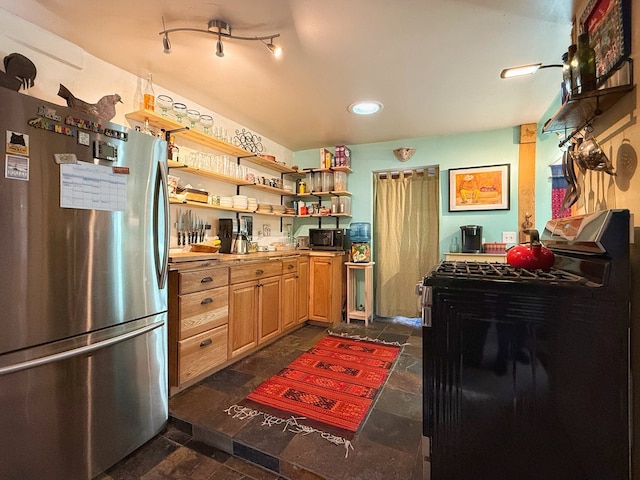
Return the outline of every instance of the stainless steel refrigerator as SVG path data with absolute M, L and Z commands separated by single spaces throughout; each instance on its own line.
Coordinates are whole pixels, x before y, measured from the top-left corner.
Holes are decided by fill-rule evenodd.
M 168 208 L 166 190 L 166 141 L 7 89 L 0 89 L 0 133 L 3 139 L 3 170 L 0 174 L 0 458 L 0 479 L 89 479 L 102 472 L 162 430 L 168 416 L 168 397 L 166 355 L 168 224 Z

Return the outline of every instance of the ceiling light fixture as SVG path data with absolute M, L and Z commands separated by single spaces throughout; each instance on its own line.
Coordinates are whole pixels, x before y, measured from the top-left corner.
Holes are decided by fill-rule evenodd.
M 282 52 L 282 48 L 272 43 L 273 39 L 279 37 L 280 33 L 271 35 L 250 37 L 231 35 L 231 27 L 229 23 L 223 20 L 215 19 L 210 20 L 207 25 L 207 29 L 201 29 L 184 27 L 178 28 L 166 29 L 163 17 L 163 30 L 159 34 L 163 36 L 163 47 L 165 53 L 171 53 L 171 45 L 169 39 L 169 33 L 188 31 L 193 32 L 204 33 L 217 36 L 216 49 L 216 54 L 219 58 L 224 56 L 224 47 L 222 41 L 223 38 L 228 39 L 254 41 L 260 41 L 265 44 L 275 57 L 279 57 Z
M 376 113 L 383 109 L 382 103 L 375 101 L 359 101 L 349 105 L 348 110 L 352 113 L 360 115 L 368 115 Z
M 562 67 L 564 66 L 560 64 L 542 65 L 541 63 L 532 64 L 508 68 L 501 70 L 500 77 L 504 79 L 520 76 L 529 75 L 536 73 L 540 69 Z

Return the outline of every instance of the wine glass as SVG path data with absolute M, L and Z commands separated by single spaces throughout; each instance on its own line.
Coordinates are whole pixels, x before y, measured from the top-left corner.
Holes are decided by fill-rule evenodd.
M 190 122 L 190 126 L 193 130 L 194 129 L 196 124 L 200 121 L 200 114 L 197 110 L 189 109 L 191 110 L 187 110 L 187 117 Z
M 173 112 L 176 118 L 178 123 L 182 124 L 182 119 L 186 114 L 187 108 L 185 104 L 181 103 L 174 103 L 173 106 Z
M 156 100 L 156 103 L 160 108 L 162 112 L 162 116 L 164 117 L 168 116 L 167 112 L 169 108 L 173 107 L 173 100 L 170 96 L 166 95 L 162 94 L 164 95 L 159 95 Z
M 210 128 L 212 127 L 213 123 L 213 117 L 209 115 L 201 115 L 200 118 L 200 123 L 203 128 L 204 133 L 209 135 L 211 132 Z

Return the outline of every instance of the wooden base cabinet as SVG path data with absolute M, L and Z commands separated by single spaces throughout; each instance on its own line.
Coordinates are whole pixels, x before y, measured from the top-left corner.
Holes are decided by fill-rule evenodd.
M 169 341 L 168 345 L 169 361 L 169 382 L 171 387 L 179 387 L 202 377 L 227 360 L 228 300 L 228 267 L 204 268 L 197 264 L 192 268 L 179 271 L 171 271 L 169 277 Z
M 281 324 L 281 276 L 262 279 L 257 289 L 258 297 L 258 344 L 261 344 L 274 338 L 280 335 L 282 331 Z
M 344 262 L 345 256 L 341 255 L 329 256 L 317 256 L 311 255 L 309 267 L 309 320 L 335 326 L 342 320 L 342 312 L 345 301 L 344 274 Z
M 297 319 L 295 323 L 300 324 L 306 321 L 309 317 L 309 256 L 301 256 L 298 261 L 297 282 L 297 290 L 296 294 L 297 298 L 297 310 L 296 315 Z
M 258 281 L 251 281 L 232 285 L 229 290 L 229 357 L 235 357 L 257 346 L 257 295 Z
M 282 264 L 280 260 L 261 263 L 231 267 L 230 275 L 229 306 L 229 354 L 230 358 L 236 357 L 281 334 L 281 284 Z M 251 278 L 255 280 L 246 281 Z

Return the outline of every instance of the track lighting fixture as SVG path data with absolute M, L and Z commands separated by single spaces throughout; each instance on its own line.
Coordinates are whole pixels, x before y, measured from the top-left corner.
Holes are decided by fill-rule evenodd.
M 238 40 L 261 41 L 275 57 L 279 57 L 282 53 L 282 48 L 273 43 L 273 39 L 279 37 L 280 33 L 271 35 L 250 37 L 231 35 L 231 27 L 229 23 L 225 21 L 217 19 L 210 20 L 207 25 L 207 29 L 200 29 L 184 27 L 180 28 L 166 29 L 163 17 L 163 30 L 159 34 L 163 36 L 163 47 L 165 53 L 171 53 L 171 44 L 169 40 L 169 33 L 186 31 L 204 33 L 217 36 L 215 55 L 219 57 L 224 57 L 224 47 L 222 42 L 222 38 Z
M 504 79 L 518 76 L 522 76 L 536 73 L 539 69 L 552 68 L 557 67 L 562 68 L 563 65 L 558 64 L 546 65 L 542 65 L 541 63 L 532 64 L 508 68 L 501 70 L 500 77 Z

